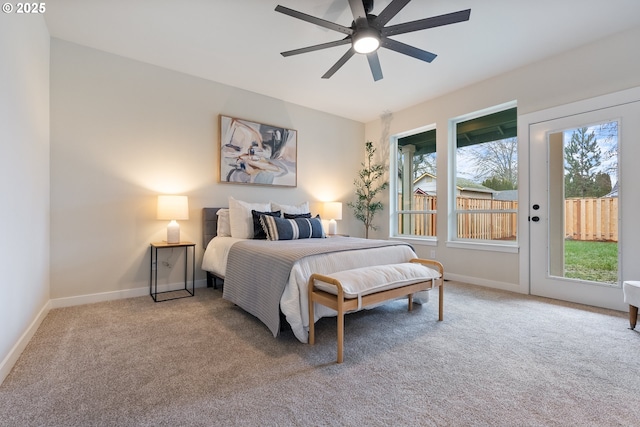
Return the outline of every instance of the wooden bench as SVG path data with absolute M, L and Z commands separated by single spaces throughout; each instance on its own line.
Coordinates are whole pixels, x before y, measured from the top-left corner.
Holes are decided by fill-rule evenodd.
M 417 292 L 428 290 L 439 286 L 439 321 L 443 321 L 443 278 L 444 270 L 442 264 L 436 261 L 416 258 L 406 263 L 375 266 L 343 271 L 327 275 L 315 273 L 311 275 L 308 283 L 309 305 L 309 344 L 313 345 L 315 340 L 314 315 L 314 303 L 324 305 L 337 311 L 337 363 L 343 363 L 344 323 L 344 317 L 345 313 L 359 310 L 363 308 L 401 297 L 408 296 L 408 311 L 413 309 L 413 295 Z

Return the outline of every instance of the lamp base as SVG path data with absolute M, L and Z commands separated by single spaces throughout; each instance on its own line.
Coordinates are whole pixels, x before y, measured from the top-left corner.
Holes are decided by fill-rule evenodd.
M 337 234 L 337 223 L 335 219 L 331 219 L 329 222 L 328 227 L 328 233 L 329 235 L 333 235 Z
M 172 244 L 176 244 L 180 242 L 180 229 L 178 223 L 174 220 L 172 220 L 167 227 L 167 243 Z

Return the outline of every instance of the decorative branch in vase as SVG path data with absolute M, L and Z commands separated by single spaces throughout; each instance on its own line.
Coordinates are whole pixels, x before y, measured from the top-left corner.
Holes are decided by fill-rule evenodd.
M 377 230 L 378 227 L 373 224 L 373 219 L 376 213 L 382 211 L 384 207 L 383 202 L 374 200 L 379 193 L 388 187 L 388 181 L 383 179 L 387 169 L 387 165 L 380 163 L 374 163 L 374 155 L 376 151 L 372 142 L 367 141 L 365 145 L 366 155 L 366 161 L 361 163 L 362 169 L 359 171 L 358 176 L 354 181 L 356 198 L 356 202 L 348 202 L 347 205 L 353 209 L 354 215 L 357 219 L 363 222 L 365 227 L 365 238 L 369 237 L 369 230 Z

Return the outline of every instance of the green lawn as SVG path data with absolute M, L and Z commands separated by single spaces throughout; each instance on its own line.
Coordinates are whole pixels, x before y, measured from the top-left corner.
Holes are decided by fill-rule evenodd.
M 618 243 L 612 242 L 576 241 L 568 240 L 565 243 L 565 277 L 607 283 L 617 283 L 618 279 Z

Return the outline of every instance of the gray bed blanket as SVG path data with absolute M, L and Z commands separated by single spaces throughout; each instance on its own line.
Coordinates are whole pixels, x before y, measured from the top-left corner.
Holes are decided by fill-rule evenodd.
M 280 300 L 288 281 L 291 270 L 295 262 L 305 257 L 333 252 L 361 250 L 386 246 L 411 246 L 405 243 L 382 240 L 372 240 L 356 238 L 340 237 L 339 238 L 307 239 L 280 241 L 251 240 L 239 241 L 231 247 L 228 256 L 222 297 L 234 303 L 259 319 L 269 328 L 276 338 L 280 329 Z

